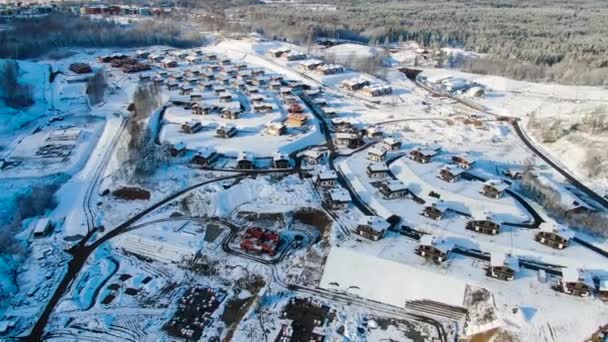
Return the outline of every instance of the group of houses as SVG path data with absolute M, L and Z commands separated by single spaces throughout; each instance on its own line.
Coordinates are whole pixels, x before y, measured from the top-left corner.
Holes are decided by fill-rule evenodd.
M 101 63 L 105 63 L 109 64 L 112 68 L 118 68 L 125 73 L 136 73 L 150 70 L 152 66 L 135 58 L 122 54 L 113 54 L 111 55 L 101 56 L 98 58 Z
M 341 210 L 347 208 L 352 200 L 349 192 L 340 185 L 338 183 L 338 176 L 336 172 L 332 170 L 325 170 L 318 172 L 314 178 L 314 182 L 323 197 L 325 206 L 333 210 Z M 317 154 L 309 153 L 309 157 L 305 155 L 305 158 L 311 157 L 314 164 L 314 162 L 323 154 Z
M 374 97 L 388 95 L 392 93 L 392 88 L 388 85 L 377 84 L 373 84 L 370 80 L 363 78 L 355 78 L 342 81 L 340 85 L 343 88 L 350 91 L 361 91 L 365 95 L 370 97 Z

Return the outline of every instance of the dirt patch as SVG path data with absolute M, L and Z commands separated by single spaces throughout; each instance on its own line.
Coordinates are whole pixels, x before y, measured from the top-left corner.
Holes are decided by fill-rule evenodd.
M 125 200 L 149 200 L 151 196 L 149 191 L 140 188 L 134 187 L 122 187 L 112 191 L 112 194 L 115 198 Z
M 323 211 L 315 208 L 300 208 L 293 212 L 293 219 L 307 225 L 313 226 L 317 228 L 320 232 L 323 238 L 328 237 L 330 233 L 333 220 Z
M 205 328 L 211 324 L 213 314 L 225 297 L 224 292 L 208 288 L 190 288 L 179 301 L 178 308 L 171 320 L 164 325 L 163 329 L 171 336 L 190 341 L 198 341 L 201 337 Z
M 292 320 L 291 326 L 293 333 L 292 337 L 297 337 L 296 341 L 314 341 L 321 340 L 325 337 L 317 335 L 313 330 L 318 326 L 318 322 L 331 322 L 335 318 L 334 314 L 330 313 L 330 307 L 317 303 L 310 298 L 292 298 L 283 311 L 286 318 Z

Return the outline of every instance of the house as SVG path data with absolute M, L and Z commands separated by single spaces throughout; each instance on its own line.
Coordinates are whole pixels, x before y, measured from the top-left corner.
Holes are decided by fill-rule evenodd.
M 539 232 L 535 236 L 535 240 L 547 246 L 557 249 L 563 249 L 569 246 L 570 240 L 574 237 L 574 233 L 564 227 L 559 226 L 546 222 L 542 222 L 539 228 Z
M 169 58 L 165 58 L 161 60 L 161 65 L 165 68 L 174 68 L 178 66 L 178 65 L 177 61 L 174 60 Z
M 289 158 L 283 154 L 277 151 L 273 155 L 273 167 L 277 169 L 285 169 L 290 167 L 290 165 Z
M 151 54 L 148 56 L 148 60 L 152 63 L 157 63 L 161 62 L 164 58 L 162 55 L 158 54 Z
M 303 113 L 303 108 L 300 104 L 296 103 L 292 103 L 289 107 L 288 109 L 288 113 L 293 114 L 299 114 Z
M 233 120 L 239 119 L 241 113 L 240 110 L 228 108 L 223 108 L 220 113 L 220 117 L 224 119 Z
M 190 95 L 192 93 L 193 89 L 193 87 L 189 85 L 182 85 L 179 89 L 180 96 L 181 95 Z
M 34 227 L 33 225 L 32 236 L 34 238 L 42 238 L 47 236 L 52 232 L 53 228 L 52 222 L 51 222 L 49 218 L 45 217 L 36 221 Z
M 385 198 L 390 199 L 400 198 L 406 196 L 408 192 L 407 186 L 401 181 L 397 180 L 391 180 L 386 182 L 382 182 L 379 186 L 379 190 Z
M 179 86 L 180 85 L 176 82 L 170 81 L 172 82 L 167 82 L 166 85 L 167 90 L 171 91 L 173 90 L 177 90 Z
M 460 179 L 464 171 L 456 166 L 457 165 L 444 165 L 440 170 L 438 175 L 438 179 L 439 178 L 447 182 L 453 183 L 454 182 Z
M 512 255 L 508 255 L 503 253 L 492 253 L 490 257 L 490 266 L 488 269 L 486 274 L 490 277 L 506 281 L 510 281 L 514 279 L 515 275 L 519 272 L 519 262 L 518 258 Z
M 335 108 L 326 106 L 322 108 L 322 110 L 325 116 L 331 118 L 335 117 L 337 114 L 337 112 Z
M 390 137 L 389 138 L 385 138 L 382 143 L 382 146 L 385 150 L 390 151 L 395 151 L 401 149 L 402 142 Z
M 205 54 L 205 59 L 210 61 L 214 61 L 217 60 L 217 55 L 215 54 L 207 54 L 206 56 Z
M 285 53 L 281 54 L 280 58 L 285 60 L 288 61 L 298 61 L 307 59 L 308 57 L 306 54 L 293 51 L 292 51 Z
M 307 150 L 302 154 L 304 159 L 307 163 L 309 165 L 317 165 L 323 162 L 325 155 L 325 153 L 317 150 Z
M 273 111 L 273 106 L 267 103 L 253 103 L 252 107 L 253 107 L 254 112 L 259 113 L 269 113 Z
M 193 157 L 191 161 L 191 165 L 198 167 L 206 167 L 214 162 L 220 156 L 213 150 L 208 148 L 204 148 L 196 153 Z
M 508 169 L 503 172 L 503 173 L 505 176 L 514 180 L 519 180 L 522 178 L 523 174 L 521 170 L 509 169 Z
M 589 296 L 592 292 L 594 287 L 593 282 L 589 274 L 574 268 L 567 267 L 562 269 L 562 277 L 559 282 L 557 286 L 558 290 L 564 293 L 569 294 L 576 296 L 585 297 Z
M 332 64 L 323 64 L 325 65 L 321 65 L 315 69 L 316 72 L 321 75 L 331 75 L 345 72 L 344 67 L 340 66 L 342 65 Z
M 382 139 L 383 135 L 383 132 L 379 129 L 375 127 L 371 127 L 366 130 L 366 134 L 367 138 L 374 140 L 378 140 Z
M 426 147 L 422 148 L 421 146 L 410 151 L 409 156 L 410 159 L 416 161 L 420 163 L 428 163 L 432 161 L 432 158 L 438 154 L 438 151 L 434 149 Z
M 325 64 L 324 63 L 323 61 L 317 60 L 308 60 L 301 62 L 299 65 L 300 69 L 306 71 L 310 71 L 314 70 L 321 65 Z
M 224 58 L 220 60 L 220 64 L 223 65 L 231 65 L 232 63 L 232 61 L 231 60 L 227 58 Z
M 436 203 L 432 203 L 432 204 L 425 207 L 422 213 L 422 215 L 430 218 L 436 220 L 441 220 L 444 216 L 448 209 L 449 209 L 447 205 L 442 202 L 438 202 Z
M 216 87 L 214 90 L 214 95 L 219 97 L 226 93 L 226 89 L 225 88 L 220 86 L 221 87 Z
M 330 188 L 335 186 L 337 182 L 338 178 L 338 177 L 335 171 L 331 170 L 319 172 L 317 175 L 315 181 L 316 185 L 323 187 L 328 187 Z
M 274 49 L 269 49 L 267 53 L 271 56 L 277 58 L 281 57 L 284 54 L 290 53 L 291 51 L 290 49 L 286 48 L 276 48 Z
M 237 130 L 235 126 L 227 124 L 228 125 L 223 125 L 217 128 L 216 132 L 216 136 L 222 138 L 230 138 L 236 135 L 237 134 Z
M 358 135 L 354 133 L 346 132 L 338 132 L 335 136 L 335 144 L 338 146 L 342 147 L 355 148 L 359 146 L 359 144 L 360 140 Z
M 340 187 L 329 190 L 326 197 L 326 202 L 329 207 L 333 210 L 337 210 L 346 209 L 351 201 L 351 197 L 349 193 L 344 189 Z
M 176 144 L 170 144 L 168 148 L 168 153 L 172 156 L 174 157 L 184 155 L 182 154 L 186 151 L 186 147 L 185 143 L 181 142 L 180 142 Z
M 279 92 L 282 97 L 288 97 L 292 95 L 292 89 L 289 87 L 285 87 L 281 86 L 279 89 Z
M 334 120 L 336 121 L 332 121 L 332 123 L 336 132 L 347 132 L 356 133 L 357 129 L 351 122 L 347 121 L 342 121 Z
M 192 108 L 192 103 L 190 100 L 189 96 L 179 95 L 169 96 L 168 103 L 169 103 L 174 106 L 182 107 L 188 109 Z
M 259 94 L 255 94 L 255 95 L 250 96 L 250 102 L 253 104 L 257 104 L 265 102 L 265 97 Z
M 374 97 L 388 95 L 392 93 L 392 89 L 390 86 L 386 85 L 371 85 L 363 88 L 362 91 L 363 94 L 370 97 Z
M 258 94 L 259 92 L 259 88 L 255 86 L 251 85 L 246 85 L 245 88 L 248 94 Z
M 374 162 L 376 163 L 371 163 L 367 165 L 366 172 L 368 176 L 368 177 L 376 179 L 382 179 L 387 178 L 390 174 L 390 172 L 388 166 L 383 162 Z
M 307 117 L 303 114 L 289 114 L 287 120 L 286 119 L 286 124 L 293 127 L 301 127 L 305 125 L 307 121 Z
M 500 234 L 501 224 L 495 221 L 490 218 L 484 218 L 482 219 L 476 219 L 468 221 L 465 226 L 466 230 L 468 230 L 480 233 L 491 235 L 495 235 Z
M 200 56 L 194 55 L 189 55 L 185 57 L 185 61 L 189 64 L 197 64 L 201 63 L 202 59 Z
M 383 238 L 390 227 L 390 224 L 386 220 L 381 217 L 375 216 L 364 216 L 361 220 L 357 226 L 355 232 L 359 235 L 369 240 L 376 241 Z
M 383 162 L 386 158 L 386 150 L 375 147 L 372 147 L 368 152 L 368 159 L 375 162 Z
M 150 81 L 150 80 L 152 77 L 153 76 L 149 73 L 142 73 L 138 75 L 140 76 L 139 77 L 140 81 L 145 82 Z
M 276 91 L 281 89 L 282 85 L 280 81 L 271 81 L 269 84 L 269 88 Z
M 199 103 L 194 103 L 191 108 L 193 116 L 194 115 L 204 115 L 209 114 L 212 110 L 213 109 L 212 106 L 207 105 Z
M 483 187 L 481 193 L 485 196 L 489 198 L 498 199 L 503 195 L 504 191 L 508 189 L 509 185 L 500 180 L 491 179 L 483 183 Z
M 366 79 L 360 78 L 354 78 L 356 79 L 351 79 L 345 80 L 340 83 L 340 86 L 345 89 L 351 91 L 356 91 L 370 85 L 370 81 Z
M 467 154 L 460 154 L 458 155 L 452 156 L 451 160 L 452 160 L 453 163 L 457 165 L 463 169 L 468 170 L 472 168 L 476 161 L 475 159 L 471 157 Z
M 427 234 L 426 234 L 421 237 L 418 245 L 416 249 L 415 248 L 415 253 L 423 257 L 428 260 L 433 262 L 439 264 L 447 260 L 454 246 L 454 244 L 442 238 L 440 238 Z
M 232 95 L 228 93 L 222 93 L 217 97 L 219 98 L 219 102 L 223 103 L 227 103 L 232 101 Z
M 191 86 L 196 86 L 198 84 L 199 80 L 199 78 L 195 76 L 190 76 L 185 79 L 185 82 Z
M 203 128 L 201 122 L 197 121 L 190 121 L 181 125 L 181 132 L 184 133 L 188 134 L 192 134 L 200 132 Z
M 287 128 L 283 123 L 275 122 L 269 122 L 265 127 L 265 132 L 268 134 L 272 135 L 279 136 L 283 135 L 287 133 Z
M 255 158 L 252 154 L 245 152 L 239 152 L 239 153 L 237 157 L 236 168 L 239 169 L 254 169 Z
M 202 99 L 202 94 L 197 92 L 194 92 L 190 94 L 190 99 L 192 102 L 201 101 Z
M 137 50 L 135 53 L 136 58 L 141 59 L 145 59 L 149 57 L 150 55 L 150 53 L 146 51 L 141 50 Z

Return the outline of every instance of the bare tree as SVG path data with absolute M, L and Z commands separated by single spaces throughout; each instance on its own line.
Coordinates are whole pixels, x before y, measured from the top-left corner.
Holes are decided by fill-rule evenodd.
M 87 82 L 87 87 L 86 92 L 89 98 L 89 102 L 94 105 L 99 103 L 103 101 L 105 92 L 107 86 L 104 69 L 98 69 L 94 74 Z
M 2 98 L 9 107 L 16 108 L 26 108 L 32 106 L 34 103 L 32 91 L 32 87 L 30 85 L 22 84 L 19 78 L 19 64 L 14 60 L 5 60 L 0 71 L 0 90 L 2 94 Z

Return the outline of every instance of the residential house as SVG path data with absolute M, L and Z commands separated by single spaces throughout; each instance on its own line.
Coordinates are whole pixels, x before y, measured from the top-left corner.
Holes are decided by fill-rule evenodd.
M 384 139 L 382 145 L 385 150 L 390 151 L 395 151 L 401 149 L 401 145 L 402 145 L 401 141 L 396 140 L 395 138 L 390 137 Z
M 576 296 L 585 297 L 591 295 L 594 287 L 593 282 L 589 274 L 581 271 L 575 268 L 567 267 L 562 269 L 562 277 L 558 284 L 558 290 L 564 293 Z
M 216 132 L 216 136 L 220 137 L 221 138 L 230 138 L 236 135 L 237 134 L 237 130 L 235 126 L 227 124 L 228 125 L 223 125 L 217 128 Z
M 415 253 L 432 262 L 439 264 L 447 260 L 454 246 L 453 243 L 442 238 L 436 237 L 432 235 L 425 234 L 421 237 L 418 245 L 416 249 L 415 248 Z
M 492 253 L 490 257 L 490 266 L 488 269 L 486 274 L 490 277 L 506 281 L 510 281 L 514 279 L 516 274 L 519 272 L 519 262 L 518 258 L 512 255 L 508 255 L 503 253 Z
M 290 167 L 290 165 L 289 158 L 285 155 L 277 151 L 273 155 L 273 167 L 277 169 L 285 169 Z
M 464 171 L 456 166 L 457 165 L 445 165 L 440 169 L 438 177 L 444 181 L 452 183 L 458 181 L 461 177 Z
M 438 202 L 434 203 L 430 204 L 432 205 L 425 206 L 424 211 L 423 209 L 422 215 L 430 218 L 436 220 L 440 220 L 444 217 L 446 213 L 449 208 L 448 207 L 445 203 L 441 202 Z
M 359 146 L 360 140 L 359 136 L 357 134 L 348 132 L 339 132 L 335 134 L 335 144 L 338 146 L 342 147 L 355 148 Z
M 483 187 L 481 193 L 485 196 L 489 198 L 498 199 L 503 195 L 504 191 L 508 189 L 509 185 L 504 182 L 500 180 L 491 179 L 483 183 Z
M 337 182 L 338 178 L 338 177 L 335 171 L 331 170 L 326 170 L 328 171 L 323 171 L 317 174 L 315 181 L 316 185 L 327 188 L 328 187 L 330 188 L 335 186 Z
M 476 162 L 476 159 L 473 158 L 467 154 L 461 154 L 453 156 L 452 155 L 451 161 L 460 167 L 466 170 L 467 170 L 471 169 Z
M 327 205 L 333 210 L 337 210 L 346 209 L 351 201 L 351 197 L 349 193 L 343 188 L 339 187 L 340 188 L 335 188 L 330 190 L 327 194 L 326 201 Z
M 375 147 L 372 147 L 368 152 L 368 159 L 375 162 L 381 162 L 385 161 L 387 152 L 383 149 Z
M 366 172 L 369 177 L 375 179 L 382 179 L 386 178 L 390 175 L 390 171 L 386 163 L 382 162 L 374 162 L 367 165 Z
M 468 230 L 480 233 L 491 235 L 496 235 L 500 233 L 501 228 L 501 224 L 490 218 L 484 218 L 482 219 L 477 219 L 471 220 L 467 222 L 465 228 Z
M 564 227 L 553 224 L 546 222 L 542 222 L 539 228 L 539 232 L 535 236 L 535 240 L 547 246 L 557 249 L 563 249 L 567 247 L 574 236 L 573 232 Z
M 404 197 L 408 194 L 408 190 L 406 185 L 402 181 L 396 180 L 391 180 L 386 182 L 382 182 L 379 186 L 379 190 L 385 198 L 390 199 L 400 198 Z
M 213 163 L 215 161 L 216 161 L 219 156 L 214 150 L 207 148 L 203 148 L 203 149 L 197 152 L 193 157 L 191 161 L 191 164 L 196 167 L 206 167 Z
M 255 167 L 255 158 L 251 153 L 243 152 L 239 152 L 238 157 L 237 155 L 236 168 L 239 169 L 254 169 Z
M 381 217 L 375 216 L 364 216 L 361 220 L 357 226 L 355 232 L 359 235 L 365 238 L 370 240 L 375 241 L 379 240 L 383 238 L 390 227 L 390 224 L 386 220 Z

